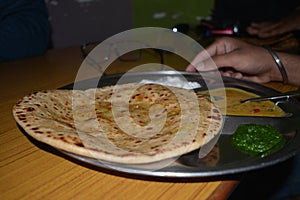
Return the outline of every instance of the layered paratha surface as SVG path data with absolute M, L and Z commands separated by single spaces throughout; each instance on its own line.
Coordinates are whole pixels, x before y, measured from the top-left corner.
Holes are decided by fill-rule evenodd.
M 148 163 L 176 157 L 194 150 L 202 146 L 208 142 L 220 132 L 223 122 L 221 113 L 210 100 L 190 90 L 164 86 L 156 84 L 144 84 L 131 83 L 127 84 L 84 90 L 48 90 L 36 92 L 28 95 L 16 103 L 13 109 L 14 116 L 19 125 L 31 136 L 40 141 L 59 149 L 80 155 L 110 162 L 132 164 Z

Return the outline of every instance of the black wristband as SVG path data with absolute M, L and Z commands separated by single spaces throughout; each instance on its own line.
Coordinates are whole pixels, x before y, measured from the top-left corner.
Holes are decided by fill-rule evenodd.
M 288 82 L 288 77 L 285 69 L 284 66 L 278 56 L 272 49 L 271 47 L 267 45 L 263 45 L 264 48 L 268 50 L 269 54 L 270 53 L 274 60 L 277 65 L 278 68 L 281 74 L 283 81 L 284 84 L 287 84 Z

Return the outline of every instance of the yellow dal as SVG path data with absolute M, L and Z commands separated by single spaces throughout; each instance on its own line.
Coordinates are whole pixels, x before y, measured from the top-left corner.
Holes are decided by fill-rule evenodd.
M 200 93 L 211 97 L 211 99 L 221 110 L 222 114 L 238 116 L 258 116 L 279 117 L 285 115 L 284 111 L 279 107 L 275 105 L 272 101 L 264 101 L 252 102 L 240 103 L 240 101 L 250 98 L 260 97 L 253 93 L 247 92 L 243 90 L 235 88 L 225 88 L 226 98 L 224 96 L 224 91 L 223 87 L 218 89 L 211 90 Z

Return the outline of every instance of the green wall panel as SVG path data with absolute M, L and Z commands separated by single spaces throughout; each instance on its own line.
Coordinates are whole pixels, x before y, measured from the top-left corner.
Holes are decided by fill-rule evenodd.
M 181 23 L 187 23 L 191 25 L 195 25 L 199 24 L 199 19 L 204 18 L 211 16 L 214 0 L 132 0 L 133 8 L 133 27 L 143 27 L 150 26 L 170 28 L 176 24 Z

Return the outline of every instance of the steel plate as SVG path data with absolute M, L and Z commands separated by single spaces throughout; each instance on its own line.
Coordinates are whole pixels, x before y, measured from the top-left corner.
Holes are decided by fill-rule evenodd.
M 218 157 L 218 162 L 213 165 L 209 165 L 201 159 L 198 159 L 198 150 L 182 156 L 170 165 L 157 170 L 152 170 L 151 165 L 155 165 L 158 163 L 143 165 L 121 165 L 113 163 L 109 163 L 63 151 L 64 154 L 84 163 L 87 163 L 100 168 L 110 169 L 126 173 L 141 175 L 163 177 L 208 177 L 233 174 L 244 172 L 269 166 L 282 162 L 295 155 L 300 149 L 300 102 L 292 100 L 279 105 L 284 111 L 293 114 L 289 117 L 248 117 L 226 116 L 224 126 L 216 146 L 219 152 Z M 285 145 L 282 149 L 271 155 L 263 158 L 257 158 L 239 152 L 232 147 L 229 140 L 231 134 L 234 132 L 238 125 L 243 123 L 270 124 L 280 130 L 284 136 L 286 141 Z M 225 87 L 233 87 L 238 88 L 255 93 L 259 95 L 269 95 L 278 94 L 279 92 L 255 83 L 224 77 L 223 79 Z M 156 71 L 152 72 L 133 72 L 126 75 L 129 82 L 138 82 L 144 79 L 150 79 L 155 80 L 165 76 L 179 76 L 178 72 L 168 71 Z M 97 78 L 83 81 L 76 85 L 76 89 L 86 89 L 96 85 L 99 87 L 107 85 L 114 85 L 123 74 L 116 75 L 106 76 L 102 77 L 100 82 Z M 210 84 L 214 87 L 220 87 L 219 83 L 214 83 L 214 78 L 209 76 L 204 78 L 197 73 L 182 72 L 181 74 L 189 81 L 195 81 L 201 84 L 203 90 L 207 88 L 206 83 Z M 72 89 L 74 85 L 73 84 L 63 87 L 63 89 Z

